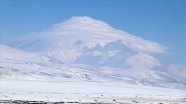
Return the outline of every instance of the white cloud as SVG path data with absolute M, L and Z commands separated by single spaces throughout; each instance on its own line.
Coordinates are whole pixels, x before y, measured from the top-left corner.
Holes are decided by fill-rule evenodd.
M 142 39 L 141 37 L 137 37 L 121 30 L 115 29 L 110 26 L 106 23 L 102 21 L 91 19 L 93 18 L 88 17 L 84 16 L 86 17 L 73 17 L 66 21 L 58 24 L 53 25 L 52 27 L 45 31 L 44 31 L 37 34 L 36 32 L 36 35 L 42 35 L 43 37 L 50 36 L 62 36 L 65 38 L 69 38 L 77 40 L 86 40 L 86 44 L 90 47 L 94 47 L 97 44 L 99 44 L 103 46 L 110 42 L 116 41 L 117 40 L 121 40 L 122 42 L 122 43 L 131 48 L 134 50 L 139 51 L 150 53 L 161 53 L 166 51 L 166 47 L 161 45 L 158 43 Z
M 171 65 L 169 66 L 169 70 L 182 71 L 186 71 L 186 66 L 178 64 L 174 64 L 176 65 Z
M 94 56 L 101 56 L 102 54 L 102 52 L 98 51 L 93 51 L 92 54 Z
M 109 55 L 111 57 L 116 56 L 116 55 L 118 51 L 119 50 L 115 50 L 113 51 L 108 51 L 107 55 L 108 53 L 108 57 Z
M 95 20 L 89 17 L 73 17 L 68 20 L 62 23 L 56 24 L 47 30 L 41 32 L 30 34 L 33 36 L 28 37 L 24 37 L 24 39 L 20 40 L 22 42 L 19 44 L 13 44 L 15 48 L 16 47 L 22 49 L 26 51 L 31 51 L 38 52 L 47 53 L 47 55 L 52 56 L 64 62 L 73 63 L 79 58 L 81 58 L 81 56 L 85 56 L 86 55 L 81 55 L 85 52 L 85 48 L 90 49 L 99 45 L 100 47 L 104 47 L 109 44 L 113 42 L 121 41 L 121 43 L 117 43 L 116 47 L 117 45 L 122 51 L 122 46 L 129 48 L 131 53 L 139 52 L 143 53 L 146 57 L 140 56 L 142 55 L 137 54 L 133 56 L 128 55 L 129 53 L 127 52 L 122 54 L 127 54 L 127 55 L 122 55 L 128 60 L 127 63 L 129 64 L 136 67 L 142 67 L 142 66 L 150 68 L 157 65 L 158 67 L 160 64 L 157 60 L 149 55 L 147 54 L 152 53 L 161 53 L 165 52 L 166 48 L 166 47 L 161 45 L 158 43 L 142 39 L 142 38 L 132 35 L 121 30 L 115 29 L 113 28 L 103 21 Z M 109 50 L 102 52 L 98 51 L 100 50 L 95 50 L 91 51 L 92 50 L 88 51 L 94 56 L 99 56 L 103 57 L 104 62 L 105 62 L 111 57 L 117 58 L 121 60 L 119 56 L 121 55 L 122 53 L 118 53 L 121 54 L 117 56 L 118 52 L 114 50 Z M 81 41 L 81 44 L 75 44 L 79 41 Z M 139 65 L 135 65 L 136 62 Z M 95 59 L 93 60 L 97 60 L 99 59 Z M 126 61 L 125 59 L 123 62 Z M 116 56 L 118 57 L 113 57 Z

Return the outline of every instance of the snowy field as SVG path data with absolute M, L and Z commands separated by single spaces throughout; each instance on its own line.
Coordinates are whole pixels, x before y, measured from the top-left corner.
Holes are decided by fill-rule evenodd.
M 19 100 L 36 101 L 57 102 L 61 101 L 65 102 L 94 103 L 98 102 L 107 103 L 125 103 L 130 104 L 137 103 L 137 102 L 141 104 L 157 104 L 161 103 L 168 104 L 186 104 L 186 102 L 184 102 L 184 98 L 186 98 L 186 90 L 181 90 L 165 88 L 160 88 L 156 87 L 133 85 L 122 83 L 109 83 L 87 82 L 55 82 L 33 81 L 29 81 L 1 80 L 0 83 L 0 100 Z

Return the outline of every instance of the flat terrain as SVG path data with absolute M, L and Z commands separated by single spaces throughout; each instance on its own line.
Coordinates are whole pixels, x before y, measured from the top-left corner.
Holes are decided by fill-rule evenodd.
M 186 96 L 186 90 L 173 89 L 167 88 L 163 88 L 147 86 L 133 85 L 116 83 L 112 82 L 108 83 L 88 82 L 55 82 L 33 81 L 25 81 L 5 80 L 1 80 L 0 83 L 0 97 L 1 103 L 13 103 L 22 104 L 20 103 L 29 104 L 29 103 L 36 104 L 54 104 L 67 103 L 92 104 L 96 103 L 95 104 L 99 103 L 104 104 L 136 104 L 134 103 L 143 104 L 186 104 L 185 100 Z

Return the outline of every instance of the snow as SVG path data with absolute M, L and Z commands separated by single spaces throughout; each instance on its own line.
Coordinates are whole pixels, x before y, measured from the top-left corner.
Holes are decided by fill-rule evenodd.
M 181 90 L 165 88 L 153 87 L 142 86 L 134 85 L 127 84 L 114 82 L 110 83 L 105 83 L 89 82 L 83 81 L 85 82 L 74 82 L 68 81 L 66 82 L 62 81 L 58 82 L 36 81 L 29 81 L 9 80 L 1 80 L 0 83 L 1 83 L 0 88 L 1 88 L 0 93 L 0 99 L 3 100 L 10 100 L 8 99 L 16 100 L 20 100 L 41 101 L 78 101 L 80 100 L 84 102 L 90 101 L 94 102 L 94 98 L 100 101 L 105 101 L 112 102 L 113 99 L 115 99 L 122 102 L 130 101 L 135 98 L 136 99 L 141 100 L 141 102 L 148 98 L 149 102 L 154 100 L 154 99 L 166 102 L 165 100 L 169 101 L 177 101 L 186 97 L 186 90 Z
M 156 64 L 156 66 L 160 66 L 160 62 L 156 59 L 146 54 L 142 53 L 137 53 L 139 54 L 136 54 L 132 56 L 127 59 L 127 64 L 128 62 L 131 66 L 132 64 L 132 67 L 141 68 L 153 68 Z
M 183 73 L 179 73 L 176 77 L 176 73 L 173 74 L 169 72 L 158 71 L 147 68 L 142 68 L 138 66 L 142 64 L 135 64 L 139 67 L 135 67 L 127 69 L 120 69 L 109 67 L 92 67 L 87 65 L 69 64 L 64 63 L 52 57 L 50 57 L 43 55 L 38 54 L 31 52 L 25 52 L 20 50 L 5 46 L 1 45 L 0 48 L 1 48 L 0 65 L 0 78 L 3 79 L 12 79 L 27 80 L 52 81 L 84 81 L 109 82 L 119 82 L 123 83 L 125 82 L 136 85 L 134 84 L 153 86 L 181 89 L 185 89 L 185 82 L 184 80 L 185 76 L 179 74 L 185 74 Z M 152 57 L 147 56 L 147 57 L 151 58 L 149 59 L 150 61 Z M 147 55 L 139 55 L 141 58 L 141 56 L 145 56 Z M 96 54 L 98 53 L 97 51 Z
M 21 50 L 13 48 L 8 46 L 2 45 L 0 45 L 0 61 L 4 61 L 8 62 L 6 61 L 10 62 L 15 61 L 12 63 L 16 63 L 20 62 L 25 63 L 39 64 L 43 64 L 54 63 L 52 64 L 58 63 L 62 64 L 62 62 L 59 62 L 61 61 L 55 59 L 55 58 L 50 57 L 40 54 L 39 54 L 32 52 L 25 52 Z

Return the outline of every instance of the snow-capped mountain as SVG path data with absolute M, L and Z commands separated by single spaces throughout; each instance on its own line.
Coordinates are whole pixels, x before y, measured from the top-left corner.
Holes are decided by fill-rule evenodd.
M 105 81 L 116 81 L 126 83 L 142 85 L 158 86 L 165 87 L 184 88 L 186 85 L 186 77 L 181 73 L 172 73 L 170 72 L 153 70 L 153 66 L 159 66 L 162 64 L 150 54 L 161 53 L 165 52 L 166 47 L 154 42 L 149 41 L 132 35 L 123 31 L 115 29 L 110 26 L 104 22 L 87 17 L 72 17 L 72 18 L 62 23 L 53 25 L 52 27 L 47 30 L 41 32 L 29 34 L 17 39 L 8 46 L 0 45 L 0 67 L 1 71 L 0 76 L 3 79 L 11 79 L 34 80 L 66 81 L 94 81 L 98 82 Z M 23 76 L 25 77 L 18 77 Z
M 61 23 L 53 25 L 52 27 L 47 30 L 41 32 L 29 34 L 29 35 L 22 37 L 11 43 L 10 46 L 16 48 L 29 52 L 35 52 L 44 54 L 48 56 L 53 57 L 63 62 L 71 64 L 75 63 L 78 64 L 85 64 L 98 67 L 103 66 L 107 66 L 121 68 L 127 68 L 131 66 L 138 67 L 138 62 L 140 61 L 141 66 L 149 68 L 160 65 L 160 62 L 156 59 L 152 57 L 149 53 L 160 53 L 165 51 L 165 47 L 157 43 L 149 41 L 143 39 L 129 34 L 123 31 L 115 29 L 110 26 L 104 22 L 87 17 L 72 17 L 72 18 Z
M 102 68 L 88 66 L 86 65 L 75 65 L 62 63 L 62 62 L 56 59 L 45 56 L 36 54 L 37 53 L 26 52 L 6 46 L 1 45 L 0 48 L 1 57 L 0 58 L 0 78 L 3 79 L 8 79 L 29 80 L 60 81 L 86 81 L 107 82 L 118 82 L 134 84 L 141 85 L 160 86 L 163 87 L 184 88 L 184 82 L 177 78 L 184 78 L 182 77 L 172 77 L 171 74 L 165 73 L 167 72 L 162 72 L 149 69 L 141 69 L 137 68 L 129 69 L 119 69 L 107 67 L 100 67 Z M 169 86 L 166 85 L 169 83 Z
M 109 81 L 119 80 L 115 78 L 111 78 L 113 77 L 101 72 L 97 71 L 90 67 L 86 67 L 81 65 L 77 66 L 78 65 L 72 66 L 74 65 L 68 65 L 56 59 L 42 55 L 34 53 L 24 52 L 20 50 L 16 49 L 6 46 L 0 45 L 0 71 L 0 78 L 3 79 L 13 79 L 32 80 L 59 80 L 64 81 L 69 80 L 67 81 L 72 81 L 76 80 L 76 81 L 80 80 L 97 81 Z

